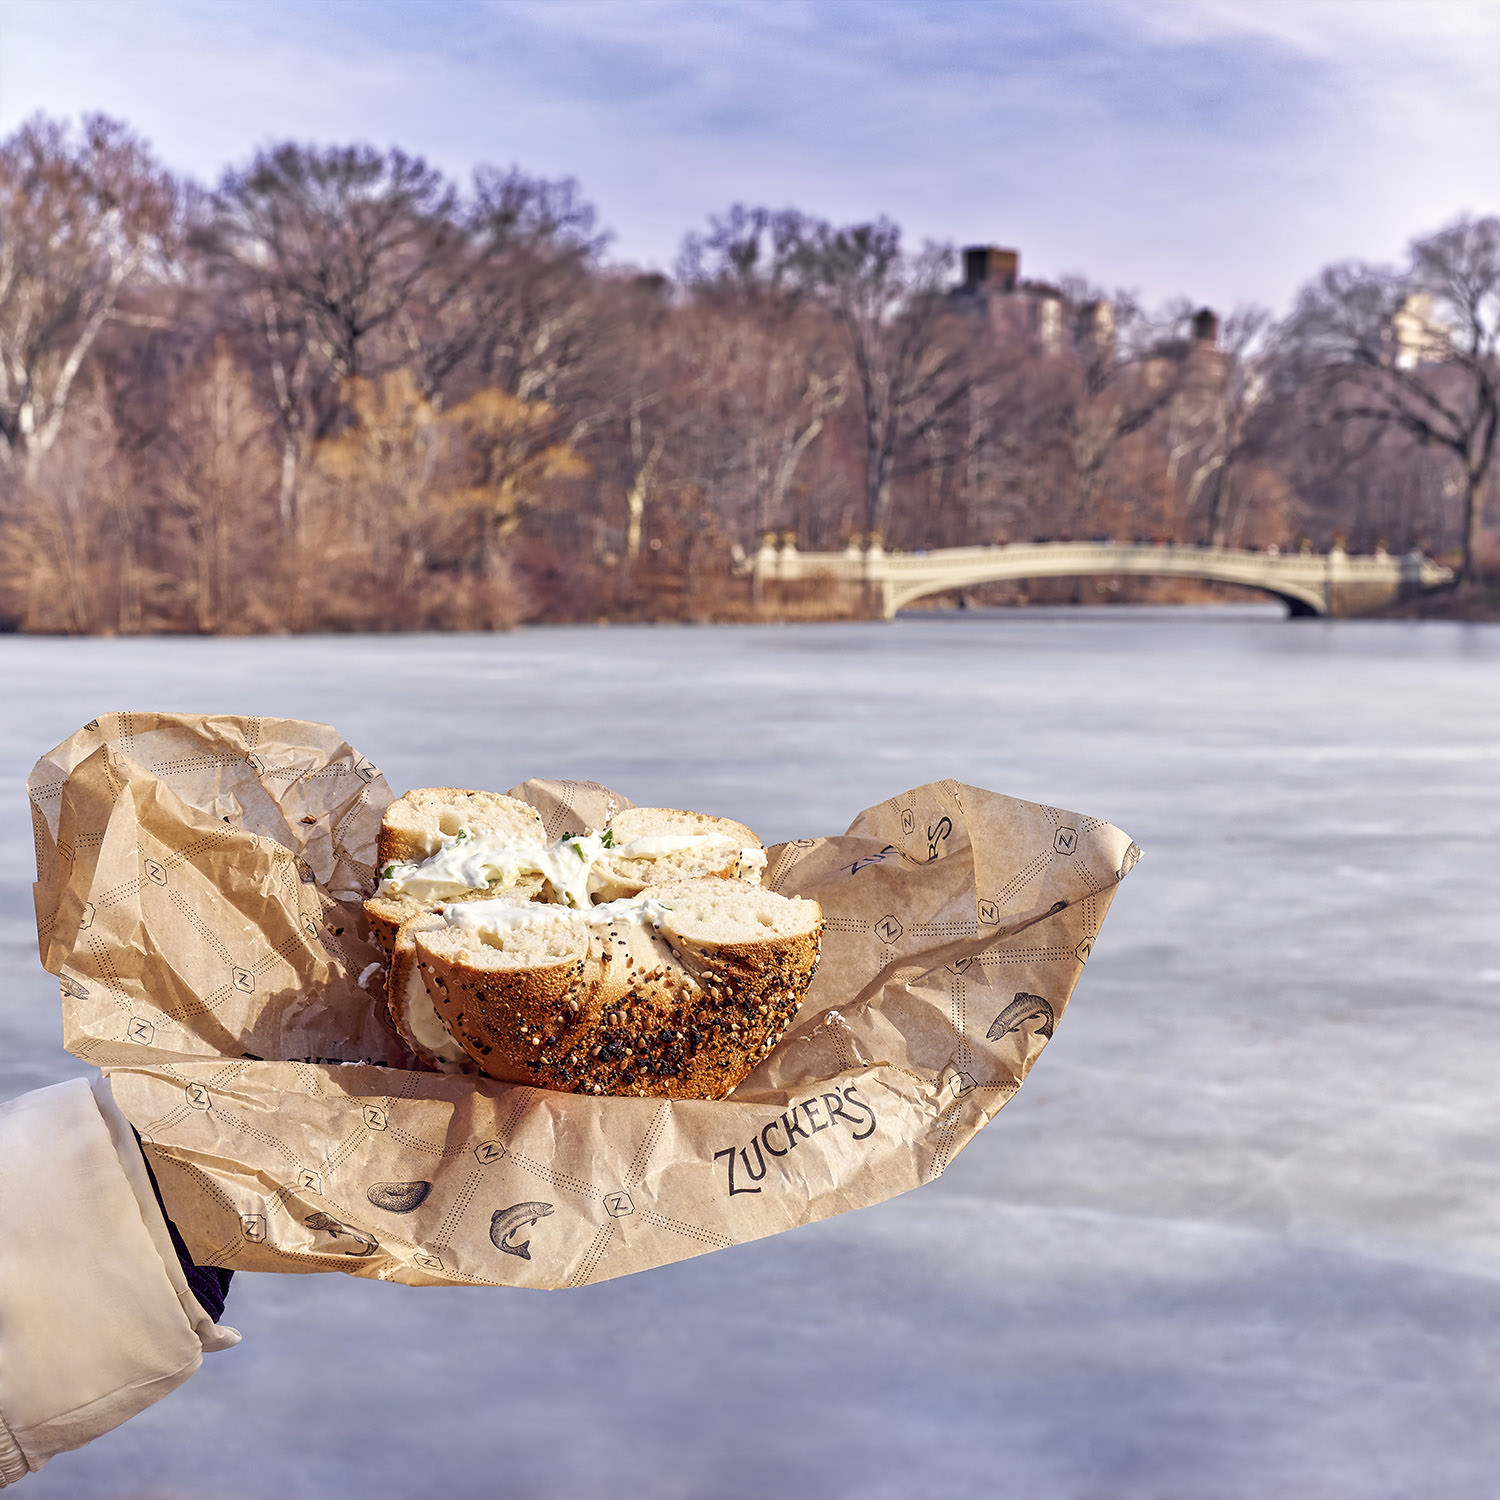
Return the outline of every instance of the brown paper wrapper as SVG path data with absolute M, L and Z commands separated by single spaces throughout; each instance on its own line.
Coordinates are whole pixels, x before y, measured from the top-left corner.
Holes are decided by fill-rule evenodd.
M 799 839 L 768 850 L 767 886 L 820 901 L 827 921 L 821 964 L 792 1031 L 726 1101 L 596 1098 L 419 1070 L 386 1019 L 359 901 L 373 885 L 375 834 L 391 794 L 377 768 L 324 725 L 270 719 L 123 713 L 101 716 L 40 761 L 30 779 L 38 872 L 35 894 L 41 962 L 60 978 L 66 1047 L 107 1072 L 119 1103 L 143 1138 L 169 1211 L 199 1264 L 274 1271 L 338 1271 L 415 1284 L 502 1284 L 559 1289 L 647 1269 L 881 1201 L 936 1177 L 1018 1089 L 1064 1011 L 1117 885 L 1140 854 L 1125 834 L 1100 821 L 946 781 L 914 789 L 860 814 L 843 837 Z M 621 796 L 592 783 L 532 781 L 512 792 L 539 807 L 551 838 L 600 824 Z

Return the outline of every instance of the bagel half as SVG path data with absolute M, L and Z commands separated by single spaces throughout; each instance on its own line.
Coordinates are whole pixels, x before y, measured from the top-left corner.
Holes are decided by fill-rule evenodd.
M 792 1023 L 817 964 L 823 917 L 815 901 L 788 898 L 738 880 L 709 877 L 652 885 L 644 895 L 579 910 L 541 903 L 479 902 L 446 905 L 439 916 L 404 927 L 436 1016 L 484 1073 L 499 1079 L 569 1092 L 705 1099 L 723 1098 L 775 1046 Z
M 767 859 L 758 837 L 748 827 L 731 819 L 674 809 L 633 807 L 617 812 L 608 824 L 613 844 L 604 854 L 592 882 L 596 900 L 607 901 L 636 896 L 649 887 L 678 880 L 710 877 L 758 884 Z
M 438 851 L 444 842 L 466 831 L 476 836 L 493 836 L 508 843 L 546 845 L 546 833 L 539 813 L 530 804 L 504 794 L 453 788 L 425 788 L 413 790 L 391 804 L 384 813 L 377 841 L 377 862 L 382 869 L 390 863 L 422 861 Z
M 435 910 L 439 901 L 457 901 L 490 897 L 511 889 L 527 900 L 541 891 L 544 879 L 539 872 L 501 871 L 494 880 L 475 885 L 402 879 L 415 875 L 435 856 L 462 843 L 487 844 L 507 849 L 543 849 L 546 845 L 545 828 L 537 811 L 527 803 L 502 794 L 451 788 L 424 788 L 409 792 L 386 808 L 377 841 L 377 866 L 381 877 L 377 891 L 363 903 L 373 943 L 392 959 L 400 926 L 413 917 Z

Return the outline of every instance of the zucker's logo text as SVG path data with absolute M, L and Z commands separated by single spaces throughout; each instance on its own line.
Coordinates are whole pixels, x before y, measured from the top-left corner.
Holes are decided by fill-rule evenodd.
M 725 1162 L 727 1195 L 762 1192 L 761 1186 L 750 1186 L 765 1179 L 769 1164 L 766 1157 L 785 1157 L 800 1144 L 840 1120 L 853 1139 L 861 1142 L 873 1133 L 877 1124 L 874 1108 L 861 1098 L 855 1085 L 845 1085 L 841 1090 L 828 1092 L 792 1104 L 788 1110 L 766 1124 L 746 1146 L 728 1148 L 714 1153 L 714 1160 Z

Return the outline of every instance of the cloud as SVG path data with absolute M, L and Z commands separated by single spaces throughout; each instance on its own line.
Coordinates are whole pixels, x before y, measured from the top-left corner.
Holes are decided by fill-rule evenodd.
M 1500 186 L 1500 7 L 1461 0 L 1301 0 L 1296 4 L 1268 4 L 1261 0 L 1199 0 L 1191 6 L 1162 0 L 1122 0 L 1146 34 L 1214 47 L 1254 38 L 1318 68 L 1326 105 L 1321 126 L 1298 142 L 1302 177 L 1321 190 L 1289 206 L 1306 214 L 1309 227 L 1340 225 L 1357 241 L 1345 253 L 1395 254 L 1409 234 L 1433 227 L 1462 208 L 1494 210 Z
M 670 267 L 681 235 L 735 200 L 797 206 L 842 221 L 890 212 L 913 237 L 1020 244 L 1033 275 L 1074 270 L 1160 298 L 1178 292 L 1223 305 L 1253 298 L 1284 306 L 1298 283 L 1332 258 L 1396 256 L 1406 239 L 1467 209 L 1494 210 L 1500 169 L 1500 89 L 1491 62 L 1500 48 L 1500 10 L 1459 0 L 1110 0 L 429 0 L 419 7 L 384 1 L 160 0 L 149 8 L 94 0 L 0 0 L 0 130 L 39 108 L 59 115 L 99 107 L 132 121 L 173 165 L 208 179 L 273 138 L 401 144 L 461 176 L 479 161 L 515 162 L 540 175 L 578 177 L 627 259 Z

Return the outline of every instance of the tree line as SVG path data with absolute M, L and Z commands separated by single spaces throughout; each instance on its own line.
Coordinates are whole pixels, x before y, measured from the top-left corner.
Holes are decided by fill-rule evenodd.
M 1500 219 L 1464 217 L 1414 243 L 1404 266 L 1333 265 L 1308 284 L 1288 319 L 1241 307 L 1221 319 L 1182 300 L 1155 310 L 1075 276 L 1050 284 L 1018 280 L 1000 257 L 910 245 L 888 219 L 839 227 L 807 213 L 734 206 L 686 237 L 672 278 L 609 264 L 606 237 L 575 183 L 482 166 L 462 185 L 402 150 L 274 144 L 208 188 L 170 174 L 125 124 L 97 115 L 77 125 L 38 116 L 0 143 L 0 628 L 70 632 L 491 628 L 529 619 L 753 617 L 757 605 L 743 564 L 769 534 L 818 550 L 870 543 L 902 548 L 1093 536 L 1251 546 L 1452 551 L 1467 581 L 1494 559 L 1484 508 L 1494 486 L 1500 320 Z

